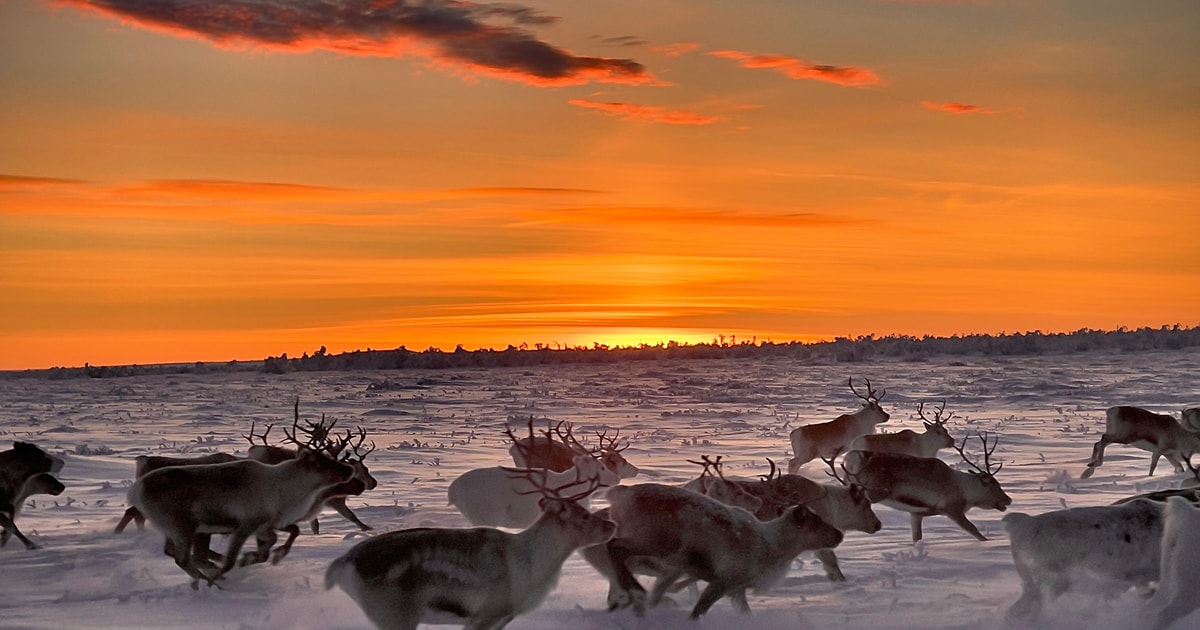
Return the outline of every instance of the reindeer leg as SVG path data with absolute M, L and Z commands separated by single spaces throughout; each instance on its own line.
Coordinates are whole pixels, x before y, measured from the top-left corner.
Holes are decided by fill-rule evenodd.
M 237 562 L 240 552 L 246 541 L 253 532 L 237 529 L 229 535 L 229 543 L 223 563 L 215 573 L 206 578 L 210 586 L 214 586 L 216 581 L 226 573 L 232 569 Z
M 270 556 L 270 549 L 278 539 L 278 537 L 273 528 L 268 528 L 256 534 L 256 547 L 255 551 L 244 554 L 240 562 L 240 566 L 247 566 L 251 564 L 266 562 Z
M 914 544 L 922 539 L 922 522 L 924 517 L 922 515 L 914 513 L 910 513 L 910 519 L 912 534 L 912 541 Z
M 290 534 L 282 546 L 276 549 L 271 559 L 271 564 L 277 564 L 289 553 L 293 543 L 299 534 L 299 527 L 295 524 L 290 524 L 282 529 Z M 265 555 L 263 559 L 265 561 Z
M 372 530 L 372 527 L 362 522 L 350 509 L 346 504 L 346 499 L 342 497 L 337 497 L 327 501 L 326 506 L 331 507 L 340 515 L 359 526 L 361 530 L 366 531 Z
M 980 541 L 985 541 L 988 539 L 981 534 L 975 525 L 967 519 L 965 512 L 960 512 L 956 513 L 948 513 L 945 515 L 966 532 L 970 534 Z
M 818 549 L 815 553 L 822 565 L 829 580 L 836 582 L 845 582 L 846 579 L 839 566 L 838 561 L 833 549 Z
M 749 614 L 751 610 L 748 603 L 745 588 L 739 588 L 729 594 L 735 609 L 741 613 L 745 614 Z
M 1091 458 L 1087 464 L 1087 468 L 1079 477 L 1083 479 L 1090 478 L 1094 472 L 1094 469 L 1102 465 L 1104 452 L 1105 448 L 1112 443 L 1112 439 L 1106 432 L 1094 446 Z
M 116 534 L 122 533 L 126 526 L 132 521 L 141 515 L 137 507 L 130 506 L 125 512 L 119 522 L 114 529 L 113 533 Z
M 14 535 L 23 543 L 27 550 L 40 549 L 41 547 L 27 538 L 17 527 L 14 521 L 9 518 L 7 514 L 0 514 L 0 547 L 5 545 L 10 535 Z
M 684 572 L 676 570 L 658 577 L 647 598 L 647 603 L 649 607 L 657 607 L 665 594 L 684 574 Z
M 624 539 L 609 540 L 606 545 L 615 581 L 620 590 L 619 595 L 622 599 L 627 598 L 622 607 L 632 605 L 638 617 L 645 613 L 646 592 L 630 570 L 626 562 L 628 558 L 637 555 L 643 555 L 628 547 Z M 610 594 L 610 611 L 613 604 Z
M 719 600 L 726 594 L 727 588 L 724 584 L 719 582 L 710 582 L 702 592 L 690 615 L 690 618 L 697 619 L 704 614 Z

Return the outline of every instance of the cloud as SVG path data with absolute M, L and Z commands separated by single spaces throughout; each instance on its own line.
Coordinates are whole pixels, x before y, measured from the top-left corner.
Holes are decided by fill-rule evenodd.
M 601 102 L 582 99 L 570 99 L 567 103 L 583 108 L 600 110 L 610 115 L 620 117 L 625 120 L 647 120 L 660 123 L 678 125 L 709 125 L 721 121 L 721 117 L 701 114 L 684 110 L 675 110 L 654 106 L 649 106 L 615 102 Z
M 867 69 L 819 64 L 811 64 L 802 60 L 775 54 L 757 54 L 731 50 L 709 52 L 710 55 L 739 62 L 742 67 L 752 69 L 773 69 L 795 80 L 814 80 L 827 82 L 849 87 L 864 87 L 884 84 L 883 79 L 875 73 Z
M 631 35 L 620 36 L 604 37 L 595 36 L 591 37 L 604 46 L 621 47 L 635 47 L 644 45 L 648 42 L 639 37 Z
M 955 102 L 938 103 L 929 101 L 923 101 L 922 105 L 929 109 L 946 112 L 954 114 L 996 114 L 996 110 L 991 109 L 980 106 Z
M 176 36 L 199 38 L 226 49 L 254 48 L 295 53 L 323 50 L 345 55 L 388 57 L 418 56 L 429 59 L 434 66 L 469 75 L 483 75 L 539 86 L 577 85 L 590 82 L 644 84 L 658 81 L 635 60 L 577 55 L 537 39 L 526 27 L 547 24 L 557 19 L 520 5 L 447 0 L 408 2 L 404 0 L 350 0 L 343 2 L 316 0 L 161 0 L 150 2 L 135 0 L 61 0 L 62 4 L 116 18 L 126 23 Z
M 41 189 L 50 187 L 73 186 L 84 184 L 83 180 L 59 178 L 13 175 L 0 173 L 0 191 L 11 190 Z
M 680 43 L 658 45 L 651 47 L 652 51 L 672 57 L 678 57 L 697 50 L 701 47 L 698 43 L 688 42 L 682 42 Z

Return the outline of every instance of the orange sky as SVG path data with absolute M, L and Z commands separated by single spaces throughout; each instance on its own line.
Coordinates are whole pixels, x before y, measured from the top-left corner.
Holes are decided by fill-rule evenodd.
M 651 0 L 511 3 L 238 1 L 140 3 L 129 0 L 16 1 L 0 5 L 0 369 L 260 358 L 285 352 L 428 347 L 707 341 L 720 335 L 781 341 L 867 334 L 946 334 L 1200 323 L 1200 78 L 1188 62 L 1200 57 L 1200 4 L 1109 2 L 802 1 L 688 2 Z

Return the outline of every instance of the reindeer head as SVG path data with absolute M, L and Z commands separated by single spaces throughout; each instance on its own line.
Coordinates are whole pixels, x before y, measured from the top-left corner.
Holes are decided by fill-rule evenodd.
M 998 437 L 989 444 L 987 432 L 976 433 L 983 444 L 983 453 L 984 467 L 978 466 L 965 452 L 966 443 L 970 436 L 964 438 L 962 444 L 954 447 L 972 470 L 968 472 L 979 480 L 985 492 L 985 500 L 981 502 L 979 506 L 1003 511 L 1012 503 L 1012 499 L 1004 492 L 996 478 L 996 474 L 1001 470 L 1003 464 L 997 464 L 994 469 L 990 462 L 990 457 L 998 444 Z
M 946 424 L 953 416 L 955 412 L 951 412 L 943 417 L 946 401 L 942 400 L 933 410 L 933 419 L 931 420 L 924 415 L 924 401 L 919 402 L 917 411 L 918 415 L 922 421 L 927 433 L 931 433 L 937 437 L 937 444 L 938 448 L 951 448 L 955 446 L 955 441 L 946 428 Z
M 883 410 L 880 403 L 882 398 L 886 393 L 885 389 L 877 393 L 872 387 L 869 379 L 865 379 L 867 392 L 864 394 L 860 393 L 853 385 L 853 379 L 851 376 L 848 380 L 848 384 L 853 394 L 857 397 L 863 400 L 863 408 L 854 415 L 864 414 L 868 414 L 872 415 L 874 424 L 879 424 L 888 421 L 890 414 Z

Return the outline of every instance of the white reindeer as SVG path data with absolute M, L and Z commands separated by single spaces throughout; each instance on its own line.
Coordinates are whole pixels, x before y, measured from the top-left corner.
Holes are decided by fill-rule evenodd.
M 1037 619 L 1045 596 L 1056 598 L 1069 591 L 1099 592 L 1110 596 L 1118 594 L 1134 586 L 1146 586 L 1160 576 L 1161 543 L 1163 531 L 1163 503 L 1146 499 L 1109 506 L 1070 508 L 1032 516 L 1021 513 L 1007 514 L 1002 520 L 1009 536 L 1014 563 L 1022 582 L 1022 596 L 1008 609 L 1007 618 L 1010 624 L 1025 626 Z
M 655 605 L 669 587 L 684 577 L 708 582 L 691 612 L 692 619 L 704 615 L 717 600 L 729 595 L 738 610 L 749 613 L 746 588 L 765 590 L 783 578 L 797 555 L 806 550 L 836 547 L 843 535 L 804 506 L 793 506 L 777 519 L 762 523 L 747 511 L 725 505 L 703 495 L 673 486 L 657 484 L 612 487 L 606 494 L 611 507 L 597 512 L 617 522 L 617 532 L 607 543 L 583 549 L 581 555 L 610 580 L 609 609 L 632 604 L 640 615 L 646 604 Z M 648 568 L 661 576 L 649 597 L 632 573 Z
M 1160 457 L 1166 457 L 1174 466 L 1177 472 L 1183 472 L 1182 460 L 1200 451 L 1200 434 L 1185 427 L 1195 427 L 1200 431 L 1200 409 L 1188 409 L 1183 412 L 1183 426 L 1170 415 L 1154 413 L 1141 408 L 1129 406 L 1115 406 L 1106 410 L 1106 430 L 1094 447 L 1092 455 L 1081 478 L 1089 478 L 1103 462 L 1104 449 L 1110 444 L 1124 444 L 1148 451 L 1152 454 L 1149 476 L 1153 475 Z
M 590 513 L 577 502 L 596 489 L 598 479 L 591 479 L 582 491 L 567 496 L 551 485 L 546 469 L 528 470 L 530 483 L 542 493 L 542 514 L 530 527 L 516 534 L 489 528 L 456 529 L 418 528 L 383 533 L 360 543 L 330 564 L 325 575 L 325 589 L 338 586 L 352 598 L 377 628 L 391 630 L 413 630 L 421 623 L 465 623 L 468 628 L 480 630 L 500 630 L 518 615 L 536 608 L 556 584 L 563 562 L 577 548 L 604 543 L 614 534 L 615 524 Z M 581 479 L 574 479 L 569 487 L 577 487 Z
M 996 441 L 989 446 L 986 433 L 979 436 L 984 443 L 984 467 L 980 468 L 964 452 L 966 439 L 956 449 L 973 470 L 969 472 L 956 471 L 939 459 L 915 457 L 900 454 L 853 451 L 846 455 L 844 463 L 848 481 L 862 485 L 871 501 L 911 513 L 912 542 L 922 540 L 922 520 L 927 516 L 945 515 L 962 529 L 979 540 L 988 540 L 965 515 L 970 508 L 980 507 L 1004 511 L 1012 502 L 995 477 L 1003 465 L 991 468 L 990 457 L 996 446 Z
M 944 425 L 954 415 L 952 411 L 943 419 L 942 415 L 945 405 L 945 401 L 935 408 L 933 421 L 928 419 L 923 414 L 924 402 L 918 404 L 917 412 L 924 425 L 924 432 L 920 433 L 907 429 L 894 433 L 861 435 L 852 442 L 850 449 L 866 451 L 904 454 L 919 457 L 936 457 L 940 449 L 951 448 L 955 445 L 955 441 Z
M 457 477 L 448 488 L 448 503 L 455 506 L 473 525 L 514 528 L 518 529 L 528 527 L 539 518 L 541 511 L 534 481 L 529 470 L 546 470 L 547 477 L 536 482 L 559 488 L 561 492 L 575 494 L 577 489 L 571 483 L 581 488 L 594 482 L 603 488 L 620 483 L 620 478 L 590 454 L 574 455 L 572 468 L 559 472 L 536 468 L 517 469 L 505 467 L 490 467 L 470 470 Z M 510 428 L 505 432 L 519 450 L 525 448 L 513 434 Z M 587 494 L 577 500 L 586 508 L 588 499 Z
M 619 430 L 610 438 L 606 432 L 597 432 L 598 445 L 590 448 L 581 443 L 574 437 L 572 424 L 559 421 L 552 430 L 548 428 L 541 437 L 534 435 L 532 418 L 528 423 L 529 436 L 515 441 L 508 451 L 517 468 L 543 468 L 558 472 L 565 472 L 574 466 L 575 456 L 588 455 L 595 457 L 610 471 L 624 479 L 635 477 L 639 472 L 638 468 L 626 460 L 622 453 L 629 445 L 626 441 L 623 446 L 619 438 Z
M 864 401 L 861 409 L 853 414 L 844 414 L 829 422 L 801 426 L 793 430 L 789 435 L 794 456 L 789 462 L 788 473 L 797 473 L 802 465 L 816 458 L 833 458 L 847 450 L 852 442 L 859 436 L 874 432 L 876 425 L 887 422 L 890 417 L 879 404 L 886 391 L 877 394 L 872 388 L 869 380 L 866 381 L 867 391 L 865 395 L 859 393 L 854 387 L 851 378 L 848 383 L 852 392 Z
M 0 452 L 0 525 L 5 533 L 12 532 L 24 543 L 27 549 L 35 549 L 39 547 L 27 539 L 16 527 L 14 521 L 23 503 L 22 494 L 28 490 L 38 488 L 42 481 L 37 481 L 32 489 L 25 486 L 34 477 L 43 473 L 57 473 L 64 467 L 64 460 L 48 453 L 32 443 L 14 442 L 13 448 Z M 5 535 L 3 541 L 8 540 Z
M 1163 630 L 1194 611 L 1200 606 L 1200 600 L 1197 596 L 1197 586 L 1200 582 L 1200 510 L 1190 501 L 1181 497 L 1175 497 L 1167 500 L 1163 515 L 1164 524 L 1160 549 L 1161 563 L 1157 590 L 1147 606 L 1154 630 Z
M 318 515 L 327 507 L 334 509 L 339 515 L 355 524 L 364 532 L 373 528 L 360 520 L 347 504 L 348 497 L 361 495 L 365 491 L 376 489 L 378 482 L 371 474 L 365 463 L 365 457 L 374 450 L 374 444 L 365 452 L 358 451 L 367 435 L 362 427 L 357 428 L 358 441 L 353 446 L 354 457 L 344 450 L 356 436 L 347 429 L 346 436 L 335 441 L 330 436 L 337 421 L 333 420 L 326 424 L 324 414 L 318 424 L 306 420 L 307 428 L 299 426 L 298 404 L 297 400 L 291 434 L 284 428 L 285 438 L 294 444 L 298 444 L 297 434 L 307 434 L 307 446 L 324 450 L 329 457 L 337 458 L 353 467 L 354 473 L 349 481 L 327 489 L 319 501 L 305 518 L 313 534 L 318 534 L 320 530 Z M 273 426 L 269 424 L 261 435 L 254 432 L 253 422 L 249 434 L 242 434 L 251 444 L 246 458 L 273 465 L 293 459 L 297 456 L 297 448 L 269 444 L 266 438 Z M 282 548 L 285 555 L 298 533 L 298 527 L 293 534 L 289 527 L 289 540 Z M 255 439 L 261 441 L 257 445 Z
M 203 578 L 211 585 L 232 568 L 245 541 L 252 535 L 268 548 L 276 541 L 275 530 L 284 528 L 306 515 L 325 490 L 351 478 L 352 468 L 309 448 L 302 448 L 296 458 L 276 465 L 269 465 L 253 460 L 239 460 L 225 463 L 164 468 L 148 473 L 129 488 L 129 502 L 166 536 L 165 553 L 174 557 L 176 564 L 193 578 L 192 587 L 196 589 Z M 207 566 L 207 547 L 211 534 L 229 534 L 229 544 L 223 563 L 213 574 L 206 574 L 196 556 Z
M 10 536 L 14 535 L 25 545 L 26 549 L 37 549 L 41 547 L 28 539 L 17 527 L 15 523 L 16 517 L 19 516 L 25 501 L 28 497 L 39 494 L 58 496 L 65 490 L 65 486 L 50 473 L 44 472 L 29 476 L 18 493 L 11 506 L 0 507 L 0 547 L 6 546 Z
M 526 473 L 530 470 L 547 470 L 543 469 L 517 469 L 505 467 L 490 467 L 467 471 L 455 479 L 448 488 L 448 502 L 461 512 L 471 524 L 481 526 L 504 527 L 520 529 L 531 525 L 540 515 L 539 498 L 531 493 L 535 488 Z M 574 467 L 563 472 L 547 471 L 548 477 L 547 483 L 553 486 L 574 483 L 581 484 L 588 483 L 571 480 L 596 478 L 600 486 L 614 486 L 621 480 L 590 455 L 578 455 Z M 587 498 L 581 497 L 581 501 L 586 508 Z M 569 492 L 574 490 L 568 486 L 563 489 Z

